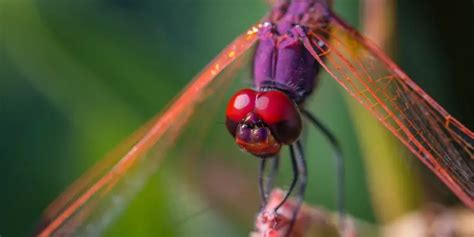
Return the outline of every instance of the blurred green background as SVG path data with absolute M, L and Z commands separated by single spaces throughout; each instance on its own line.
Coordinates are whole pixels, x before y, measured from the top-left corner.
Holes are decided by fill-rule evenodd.
M 99 1 L 25 0 L 0 0 L 0 236 L 30 236 L 40 221 L 41 212 L 72 182 L 137 128 L 158 112 L 230 41 L 262 17 L 269 7 L 263 0 L 169 0 L 162 1 L 104 0 Z M 451 113 L 470 128 L 474 126 L 472 67 L 472 1 L 458 1 L 449 4 L 440 0 L 398 0 L 394 10 L 396 14 L 392 56 L 413 79 Z M 359 218 L 375 223 L 380 221 L 380 210 L 374 210 L 367 180 L 357 133 L 342 91 L 334 81 L 325 77 L 310 107 L 335 133 L 340 139 L 346 155 L 347 204 L 349 212 Z M 183 232 L 170 230 L 171 221 L 166 219 L 174 211 L 167 204 L 175 201 L 176 192 L 163 192 L 159 187 L 183 185 L 179 179 L 171 181 L 169 177 L 183 176 L 187 173 L 176 168 L 164 169 L 140 195 L 140 202 L 134 201 L 107 233 L 111 236 L 155 236 L 160 233 L 165 236 L 188 236 Z M 211 226 L 220 224 L 214 233 L 231 233 L 235 236 L 242 236 L 251 229 L 253 213 L 258 209 L 256 178 L 257 160 L 234 161 L 225 158 L 225 164 L 241 165 L 241 170 L 252 170 L 251 175 L 242 171 L 253 182 L 249 196 L 256 202 L 247 203 L 248 209 L 240 217 L 233 216 L 233 207 L 215 208 L 198 221 L 190 215 L 183 214 L 175 219 L 184 219 L 192 225 Z M 308 153 L 310 180 L 307 202 L 335 210 L 335 179 L 329 150 L 322 137 L 310 133 L 310 142 L 316 144 Z M 335 0 L 335 11 L 353 25 L 360 26 L 360 2 L 356 0 Z M 425 172 L 414 159 L 406 158 L 405 162 L 410 170 Z M 445 190 L 442 185 L 434 181 L 434 190 Z M 290 175 L 287 168 L 283 173 L 283 180 Z M 241 154 L 233 145 L 230 153 Z M 222 142 L 233 143 L 227 136 Z M 449 196 L 439 200 L 456 200 Z M 369 141 L 376 147 L 377 141 Z

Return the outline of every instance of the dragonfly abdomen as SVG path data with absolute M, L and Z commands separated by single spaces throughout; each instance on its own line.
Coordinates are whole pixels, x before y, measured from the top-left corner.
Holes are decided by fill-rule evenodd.
M 325 28 L 327 24 L 328 6 L 325 0 L 304 0 L 302 1 L 282 1 L 273 8 L 267 22 L 263 23 L 258 35 L 258 44 L 255 52 L 253 69 L 254 83 L 257 90 L 269 88 L 285 91 L 296 103 L 301 104 L 311 94 L 317 83 L 317 75 L 320 70 L 320 65 L 305 47 L 302 39 L 306 37 L 306 32 L 319 27 Z
M 275 88 L 286 92 L 296 103 L 301 104 L 312 92 L 316 84 L 317 76 L 320 69 L 319 65 L 312 55 L 307 51 L 302 42 L 296 35 L 291 34 L 291 31 L 283 35 L 279 35 L 274 26 L 270 23 L 265 23 L 259 36 L 259 40 L 254 57 L 253 68 L 254 84 L 257 90 L 261 90 L 267 88 Z

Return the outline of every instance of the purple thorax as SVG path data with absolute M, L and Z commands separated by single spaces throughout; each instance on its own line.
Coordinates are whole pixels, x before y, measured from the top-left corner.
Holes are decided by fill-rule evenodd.
M 317 21 L 321 20 L 321 13 L 328 9 L 328 5 L 323 0 L 295 0 L 291 1 L 279 1 L 274 7 L 269 18 L 264 24 L 258 35 L 259 40 L 254 57 L 254 69 L 253 71 L 255 87 L 259 90 L 263 90 L 269 88 L 275 88 L 284 91 L 298 104 L 302 104 L 307 97 L 311 94 L 316 85 L 317 80 L 316 77 L 320 69 L 319 64 L 306 49 L 303 44 L 296 31 L 313 27 L 316 25 Z

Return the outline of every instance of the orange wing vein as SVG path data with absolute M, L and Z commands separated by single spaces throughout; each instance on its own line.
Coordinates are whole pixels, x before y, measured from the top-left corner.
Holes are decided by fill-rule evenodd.
M 76 216 L 74 221 L 82 222 L 92 210 L 84 208 L 89 204 L 93 206 L 111 190 L 131 168 L 137 165 L 153 147 L 156 142 L 163 139 L 173 141 L 179 134 L 181 129 L 193 113 L 197 104 L 212 93 L 208 87 L 221 72 L 250 48 L 256 41 L 256 35 L 259 26 L 255 26 L 236 39 L 227 47 L 189 84 L 166 110 L 149 124 L 140 129 L 125 143 L 124 147 L 132 147 L 127 151 L 120 151 L 112 153 L 77 181 L 46 210 L 45 218 L 38 236 L 50 236 L 58 232 L 67 221 Z M 114 161 L 115 156 L 124 154 L 118 161 Z M 73 223 L 70 228 L 74 228 L 81 223 Z
M 304 42 L 308 49 L 323 67 L 344 89 L 368 110 L 446 184 L 467 206 L 474 209 L 474 179 L 473 132 L 460 123 L 410 79 L 399 67 L 370 42 L 336 16 L 332 15 L 328 29 L 315 29 Z

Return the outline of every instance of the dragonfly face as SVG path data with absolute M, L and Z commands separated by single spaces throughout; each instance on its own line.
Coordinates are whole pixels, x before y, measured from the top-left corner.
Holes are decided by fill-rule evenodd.
M 283 92 L 276 90 L 263 91 L 259 92 L 249 89 L 244 89 L 237 92 L 230 100 L 227 107 L 226 116 L 226 125 L 228 130 L 235 138 L 236 143 L 243 149 L 259 157 L 264 158 L 274 156 L 278 154 L 283 144 L 290 144 L 296 141 L 301 132 L 301 118 L 294 102 Z
M 255 88 L 258 92 L 248 89 L 241 90 L 232 97 L 227 108 L 227 127 L 229 131 L 235 138 L 238 145 L 245 150 L 259 157 L 268 157 L 277 155 L 283 144 L 289 145 L 297 140 L 301 132 L 301 119 L 296 105 L 302 105 L 304 101 L 312 92 L 315 86 L 320 67 L 317 61 L 306 48 L 302 40 L 306 35 L 306 31 L 313 27 L 325 27 L 325 13 L 327 9 L 318 1 L 283 1 L 282 4 L 278 4 L 273 8 L 270 18 L 262 26 L 258 34 L 258 43 L 253 60 L 253 76 Z

